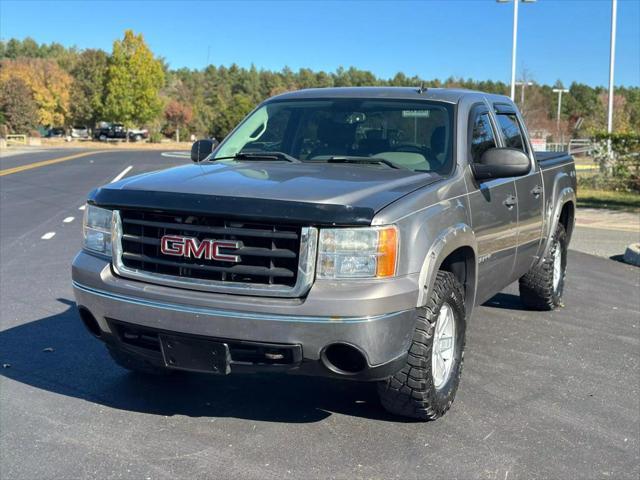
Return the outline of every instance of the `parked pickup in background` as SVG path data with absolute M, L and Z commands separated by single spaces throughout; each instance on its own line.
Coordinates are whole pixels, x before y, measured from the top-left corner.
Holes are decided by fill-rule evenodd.
M 147 129 L 130 129 L 128 133 L 129 136 L 129 140 L 138 142 L 146 139 L 149 138 L 149 133 Z
M 568 244 L 573 230 L 577 182 L 572 158 L 564 153 L 534 153 L 521 116 L 513 102 L 504 96 L 462 90 L 395 88 L 339 88 L 306 90 L 281 95 L 263 102 L 212 152 L 213 142 L 201 139 L 192 146 L 192 164 L 127 178 L 92 191 L 85 211 L 83 248 L 73 262 L 73 283 L 80 316 L 90 332 L 105 343 L 115 362 L 130 370 L 163 375 L 183 370 L 220 374 L 273 371 L 377 382 L 382 405 L 393 414 L 432 420 L 448 411 L 459 384 L 467 324 L 475 307 L 518 280 L 522 304 L 533 309 L 554 309 L 562 303 Z
M 120 139 L 121 140 L 127 138 L 126 127 L 122 124 L 101 122 L 94 131 L 94 138 L 101 141 L 116 140 Z

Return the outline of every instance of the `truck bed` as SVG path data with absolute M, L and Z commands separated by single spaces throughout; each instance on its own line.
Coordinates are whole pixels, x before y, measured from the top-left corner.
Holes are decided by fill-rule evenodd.
M 534 154 L 536 161 L 540 164 L 544 166 L 548 164 L 562 163 L 566 161 L 572 161 L 572 157 L 566 152 L 536 151 Z

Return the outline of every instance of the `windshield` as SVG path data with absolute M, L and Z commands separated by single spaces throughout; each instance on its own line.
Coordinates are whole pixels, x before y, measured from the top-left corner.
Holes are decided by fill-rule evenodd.
M 270 102 L 257 109 L 229 136 L 222 143 L 211 159 L 231 157 L 239 153 L 258 152 L 281 152 L 306 162 L 315 161 L 326 161 L 338 157 L 373 157 L 384 160 L 401 168 L 424 171 L 431 171 L 443 174 L 450 172 L 452 164 L 452 107 L 447 104 L 434 102 L 363 99 L 332 99 L 328 100 L 303 100 Z

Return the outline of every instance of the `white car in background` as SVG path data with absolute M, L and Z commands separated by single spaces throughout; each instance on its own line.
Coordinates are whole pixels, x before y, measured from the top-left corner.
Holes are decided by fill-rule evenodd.
M 90 138 L 90 132 L 88 127 L 84 126 L 73 126 L 71 129 L 71 134 L 70 132 L 71 139 L 80 139 L 84 140 Z

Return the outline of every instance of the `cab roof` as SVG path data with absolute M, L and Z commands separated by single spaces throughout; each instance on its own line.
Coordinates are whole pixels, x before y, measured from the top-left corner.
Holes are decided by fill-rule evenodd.
M 490 94 L 472 90 L 441 88 L 426 88 L 422 90 L 418 87 L 333 87 L 331 88 L 319 88 L 305 89 L 284 93 L 273 97 L 268 100 L 291 100 L 331 98 L 359 98 L 382 99 L 425 100 L 439 101 L 456 104 L 464 97 L 470 95 L 482 95 L 497 100 L 509 100 L 506 96 Z

